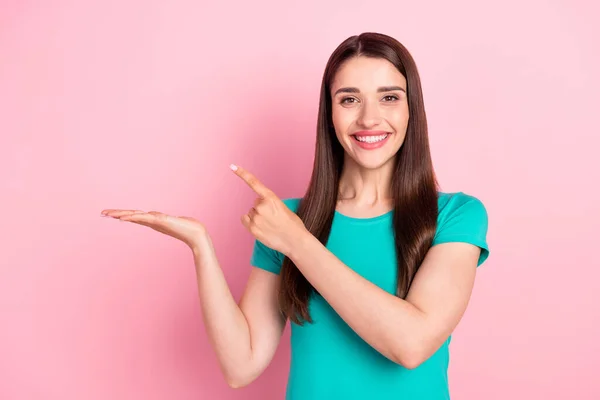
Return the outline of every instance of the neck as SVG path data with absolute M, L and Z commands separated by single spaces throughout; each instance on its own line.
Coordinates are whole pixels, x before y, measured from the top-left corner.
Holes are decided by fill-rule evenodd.
M 381 205 L 387 205 L 392 202 L 391 183 L 392 174 L 394 169 L 394 157 L 377 169 L 370 169 L 359 165 L 350 157 L 346 157 L 340 178 L 338 201 L 347 202 L 359 207 L 373 207 Z

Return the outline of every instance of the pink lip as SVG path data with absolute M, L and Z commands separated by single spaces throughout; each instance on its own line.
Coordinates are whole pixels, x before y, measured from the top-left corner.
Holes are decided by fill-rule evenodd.
M 391 133 L 383 131 L 361 131 L 355 133 L 351 135 L 355 143 L 360 147 L 367 150 L 371 150 L 379 148 L 383 146 L 387 142 L 391 135 Z M 389 135 L 385 139 L 374 143 L 360 142 L 356 137 L 356 135 L 361 136 L 379 136 L 385 134 Z
M 351 135 L 362 136 L 378 136 L 383 135 L 388 133 L 390 132 L 382 131 L 359 131 L 354 133 Z

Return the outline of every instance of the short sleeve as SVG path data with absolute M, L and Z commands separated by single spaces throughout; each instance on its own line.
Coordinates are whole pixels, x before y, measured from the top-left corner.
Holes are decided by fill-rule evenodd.
M 261 242 L 255 238 L 254 246 L 250 262 L 252 266 L 260 268 L 279 275 L 283 261 L 283 258 L 279 255 L 282 254 L 268 247 Z
M 477 266 L 478 268 L 489 256 L 489 248 L 487 242 L 488 218 L 487 210 L 480 200 L 472 196 L 460 192 L 453 195 L 440 212 L 438 218 L 438 225 L 432 245 L 450 242 L 465 242 L 480 247 L 481 251 Z
M 250 261 L 251 266 L 257 267 L 279 275 L 285 256 L 281 253 L 272 249 L 256 239 L 255 240 L 253 250 Z M 288 198 L 282 200 L 287 207 L 292 211 L 296 213 L 301 199 L 299 198 Z

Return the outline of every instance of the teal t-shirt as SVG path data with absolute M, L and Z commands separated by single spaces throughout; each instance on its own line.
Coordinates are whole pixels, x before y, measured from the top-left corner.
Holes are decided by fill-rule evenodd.
M 451 335 L 431 357 L 416 368 L 408 369 L 387 359 L 359 337 L 321 296 L 313 294 L 309 301 L 309 310 L 314 323 L 306 322 L 303 326 L 293 323 L 291 327 L 291 362 L 286 394 L 286 400 L 377 399 L 428 400 L 450 399 L 448 382 L 449 346 Z M 344 215 L 336 211 L 334 217 L 327 248 L 349 267 L 362 276 L 390 293 L 395 293 L 397 282 L 397 269 L 396 252 L 393 238 L 392 211 L 373 218 L 355 218 Z M 473 244 L 481 248 L 478 266 L 487 259 L 489 252 L 486 240 L 488 222 L 486 209 L 479 199 L 461 192 L 455 193 L 438 192 L 438 223 L 433 245 L 446 242 L 465 242 Z M 251 265 L 278 274 L 284 259 L 283 253 L 275 251 L 256 240 L 251 258 Z M 300 198 L 282 200 L 292 211 L 297 212 Z

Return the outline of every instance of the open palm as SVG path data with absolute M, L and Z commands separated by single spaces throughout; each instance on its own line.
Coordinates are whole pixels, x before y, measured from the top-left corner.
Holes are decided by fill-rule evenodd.
M 206 236 L 206 230 L 204 225 L 200 222 L 192 217 L 178 216 L 173 216 L 155 211 L 146 212 L 139 210 L 106 209 L 101 212 L 101 216 L 111 217 L 122 221 L 126 221 L 149 227 L 157 231 L 175 238 L 185 243 L 192 249 L 195 245 L 197 240 Z

